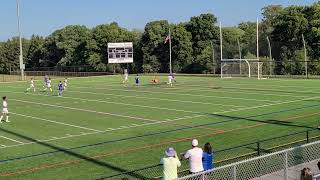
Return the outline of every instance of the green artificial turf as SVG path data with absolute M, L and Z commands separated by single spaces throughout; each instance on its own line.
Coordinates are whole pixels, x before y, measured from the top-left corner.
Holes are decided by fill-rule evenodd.
M 42 80 L 36 81 L 37 92 L 24 92 L 29 85 L 25 82 L 0 83 L 0 96 L 8 96 L 8 108 L 10 112 L 10 123 L 0 123 L 0 179 L 30 179 L 35 180 L 48 179 L 92 179 L 104 176 L 109 176 L 158 164 L 166 148 L 173 147 L 180 153 L 189 150 L 191 139 L 198 138 L 201 147 L 207 142 L 211 143 L 215 151 L 219 151 L 244 144 L 250 145 L 217 153 L 215 160 L 219 162 L 249 153 L 254 154 L 257 150 L 256 142 L 262 140 L 298 132 L 315 129 L 319 124 L 320 112 L 320 85 L 319 80 L 305 80 L 275 79 L 260 80 L 252 79 L 222 79 L 207 77 L 178 76 L 175 84 L 170 88 L 165 82 L 167 77 L 160 77 L 161 83 L 156 85 L 150 84 L 152 76 L 141 76 L 141 87 L 134 86 L 134 76 L 130 77 L 130 81 L 126 87 L 122 84 L 122 76 L 106 76 L 98 77 L 69 79 L 69 88 L 58 98 L 56 89 L 59 78 L 53 80 L 54 92 L 42 92 Z M 270 148 L 295 141 L 303 141 L 306 133 L 300 133 L 296 135 L 260 143 L 261 152 L 267 153 Z M 136 172 L 125 176 L 129 179 L 141 179 L 161 175 L 161 169 L 157 168 Z M 310 137 L 316 137 L 320 135 L 319 131 L 315 130 L 310 133 Z

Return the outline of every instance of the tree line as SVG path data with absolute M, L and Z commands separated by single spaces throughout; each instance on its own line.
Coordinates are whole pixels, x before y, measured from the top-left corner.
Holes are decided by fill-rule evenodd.
M 172 38 L 172 66 L 174 72 L 189 73 L 196 73 L 219 72 L 220 60 L 220 44 L 218 20 L 214 14 L 208 13 L 192 17 L 189 21 L 176 24 L 170 23 L 166 20 L 153 21 L 146 24 L 144 30 L 129 30 L 119 26 L 116 22 L 98 25 L 92 29 L 81 25 L 70 25 L 55 31 L 46 37 L 34 35 L 29 39 L 22 39 L 24 60 L 27 69 L 37 69 L 45 67 L 85 66 L 87 71 L 121 71 L 127 64 L 107 64 L 107 42 L 134 42 L 134 63 L 130 65 L 130 71 L 151 73 L 160 72 L 169 72 L 169 45 L 164 43 L 170 27 Z M 302 40 L 302 34 L 305 38 L 308 57 L 310 74 L 320 74 L 320 63 L 318 63 L 320 56 L 320 2 L 307 6 L 295 6 L 283 7 L 279 5 L 269 5 L 262 9 L 262 20 L 259 24 L 259 48 L 260 60 L 268 61 L 269 54 L 267 36 L 270 40 L 274 65 L 269 68 L 276 74 L 304 74 L 304 52 Z M 242 22 L 236 26 L 230 27 L 223 27 L 223 47 L 224 51 L 223 58 L 241 58 L 251 58 L 256 56 L 256 22 Z M 18 69 L 19 65 L 19 40 L 16 36 L 4 42 L 0 42 L 0 73 Z M 239 53 L 238 43 L 241 48 Z

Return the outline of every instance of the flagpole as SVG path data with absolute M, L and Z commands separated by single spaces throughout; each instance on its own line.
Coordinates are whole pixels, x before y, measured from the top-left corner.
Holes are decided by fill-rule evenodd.
M 169 48 L 170 60 L 170 74 L 172 74 L 172 65 L 171 52 L 171 32 L 169 27 L 169 46 L 170 50 Z

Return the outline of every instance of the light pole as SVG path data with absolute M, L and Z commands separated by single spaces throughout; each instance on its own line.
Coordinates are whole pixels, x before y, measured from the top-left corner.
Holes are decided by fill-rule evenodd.
M 306 45 L 303 33 L 302 35 L 302 39 L 304 48 L 304 52 L 305 66 L 305 72 L 306 78 L 308 78 L 308 74 L 307 61 L 307 54 Z
M 215 75 L 215 65 L 214 67 L 215 61 L 214 63 L 215 56 L 214 49 L 212 41 L 210 41 L 211 45 L 212 52 L 212 56 L 213 68 L 213 72 Z
M 269 53 L 269 55 L 270 67 L 269 66 L 270 70 L 269 69 L 270 72 L 269 73 L 271 77 L 272 71 L 272 51 L 269 37 L 267 36 L 266 38 L 268 43 Z
M 22 43 L 21 33 L 20 28 L 21 28 L 20 25 L 20 13 L 19 0 L 16 0 L 17 10 L 18 27 L 19 41 L 20 51 L 19 60 L 20 66 L 21 76 L 21 80 L 24 80 L 24 67 L 25 69 L 23 62 L 23 58 Z
M 239 66 L 240 70 L 239 74 L 240 73 L 241 76 L 242 72 L 241 68 L 242 60 L 242 56 L 240 42 L 238 37 L 237 40 L 239 53 L 240 65 Z

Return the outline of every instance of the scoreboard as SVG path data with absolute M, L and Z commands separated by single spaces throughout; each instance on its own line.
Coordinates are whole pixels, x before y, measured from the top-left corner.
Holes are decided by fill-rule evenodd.
M 131 42 L 124 42 L 120 43 L 108 43 L 108 63 L 133 63 L 133 43 Z

